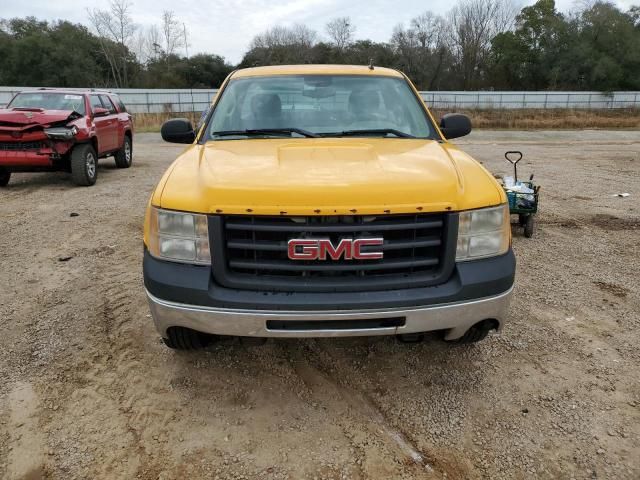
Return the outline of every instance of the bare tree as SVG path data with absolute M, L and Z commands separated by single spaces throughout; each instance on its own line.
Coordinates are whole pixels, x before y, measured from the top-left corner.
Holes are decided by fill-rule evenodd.
M 186 41 L 184 33 L 183 27 L 176 17 L 174 11 L 164 11 L 162 17 L 162 24 L 161 28 L 163 41 L 163 47 L 165 55 L 168 56 L 175 54 L 176 50 L 184 46 Z
M 295 47 L 294 46 L 309 48 L 315 44 L 317 33 L 304 25 L 297 24 L 292 27 L 276 26 L 262 33 L 255 36 L 251 43 L 251 48 Z
M 339 17 L 332 20 L 326 24 L 326 31 L 332 42 L 339 50 L 343 50 L 353 42 L 354 33 L 356 29 L 349 17 Z
M 253 64 L 275 64 L 298 63 L 308 63 L 312 58 L 313 47 L 316 43 L 317 33 L 304 25 L 298 24 L 292 27 L 278 26 L 273 27 L 255 36 L 250 44 L 251 58 Z
M 138 29 L 132 41 L 132 46 L 131 48 L 140 62 L 144 64 L 149 62 L 151 60 L 158 60 L 158 57 L 165 54 L 164 45 L 164 38 L 158 25 L 153 24 L 148 27 Z
M 491 46 L 491 41 L 496 34 L 509 29 L 513 26 L 516 12 L 510 0 L 462 0 L 449 12 L 449 19 L 451 27 L 451 44 L 454 50 L 462 76 L 464 89 L 477 87 Z
M 110 66 L 116 86 L 127 87 L 129 83 L 127 67 L 129 49 L 132 43 L 137 27 L 133 22 L 130 13 L 131 3 L 127 0 L 110 0 L 108 10 L 93 9 L 88 11 L 90 21 L 99 37 L 102 51 Z
M 427 85 L 429 89 L 433 89 L 440 79 L 445 59 L 450 57 L 450 50 L 447 44 L 448 34 L 448 24 L 442 17 L 427 11 L 412 19 L 410 23 L 410 27 L 406 29 L 401 25 L 396 26 L 392 35 L 391 44 L 400 61 L 400 67 L 422 84 Z
M 446 30 L 447 28 L 445 20 L 440 16 L 428 11 L 427 11 L 411 20 L 411 28 L 415 33 L 416 37 L 422 48 L 436 49 L 445 42 Z

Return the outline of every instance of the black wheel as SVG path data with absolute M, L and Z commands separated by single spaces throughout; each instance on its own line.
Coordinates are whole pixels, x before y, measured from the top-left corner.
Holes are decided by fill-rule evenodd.
M 115 153 L 114 157 L 115 159 L 115 163 L 118 168 L 129 168 L 132 163 L 132 143 L 131 138 L 127 135 L 125 135 L 123 145 L 121 149 Z
M 528 215 L 526 214 L 519 214 L 518 217 L 520 226 L 524 226 L 526 223 L 526 222 Z
M 212 336 L 183 327 L 170 327 L 167 332 L 168 338 L 163 338 L 165 345 L 170 348 L 180 350 L 194 350 L 203 348 L 210 344 L 213 338 Z
M 467 330 L 463 336 L 457 339 L 448 341 L 449 343 L 456 344 L 470 344 L 479 342 L 485 339 L 490 331 L 497 328 L 497 323 L 493 320 L 485 320 L 475 324 Z
M 87 144 L 81 144 L 74 147 L 71 154 L 71 171 L 73 180 L 76 185 L 83 186 L 90 186 L 95 184 L 97 177 L 97 154 L 91 145 Z
M 0 168 L 0 187 L 4 187 L 8 185 L 11 176 L 11 172 L 5 168 L 1 167 Z
M 534 219 L 534 215 L 529 215 L 527 219 L 526 220 L 524 227 L 524 235 L 526 238 L 530 238 L 533 236 L 535 225 Z

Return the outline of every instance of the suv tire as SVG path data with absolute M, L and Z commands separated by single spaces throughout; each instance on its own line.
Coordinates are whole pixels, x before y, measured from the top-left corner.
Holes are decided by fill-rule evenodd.
M 11 172 L 7 169 L 3 167 L 0 167 L 0 187 L 4 187 L 8 185 L 11 176 Z
M 74 147 L 71 154 L 71 171 L 73 180 L 76 185 L 83 186 L 90 186 L 95 184 L 97 177 L 97 166 L 98 160 L 97 155 L 93 147 L 88 144 L 81 144 Z
M 170 327 L 167 332 L 168 338 L 163 338 L 165 345 L 170 348 L 178 350 L 195 350 L 204 348 L 211 343 L 213 337 L 209 335 L 186 328 L 182 327 Z
M 129 135 L 125 135 L 122 148 L 115 153 L 114 157 L 117 168 L 129 168 L 132 163 L 132 144 L 131 139 Z

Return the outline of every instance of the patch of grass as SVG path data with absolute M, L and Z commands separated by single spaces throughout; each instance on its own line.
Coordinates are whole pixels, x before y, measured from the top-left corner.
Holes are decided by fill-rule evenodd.
M 190 120 L 194 126 L 200 118 L 201 113 L 187 112 L 181 113 L 142 113 L 132 114 L 133 116 L 134 127 L 136 132 L 159 132 L 163 123 L 168 120 L 174 118 L 186 118 Z
M 573 129 L 640 129 L 640 109 L 635 107 L 630 109 L 596 110 L 562 109 L 496 109 L 486 110 L 476 109 L 456 110 L 456 112 L 466 114 L 471 118 L 473 127 L 479 129 L 505 129 L 528 130 Z M 194 125 L 200 119 L 200 113 L 186 112 L 184 113 L 144 113 L 134 114 L 134 124 L 137 132 L 159 132 L 163 122 L 171 118 L 181 117 L 190 119 Z M 433 116 L 437 119 L 452 110 L 431 109 Z
M 540 130 L 561 129 L 640 129 L 640 109 L 636 108 L 629 109 L 597 110 L 563 109 L 499 109 L 485 110 L 473 109 L 457 111 L 466 114 L 471 118 L 473 127 L 480 129 L 512 129 L 523 130 L 536 129 Z M 448 112 L 443 110 L 433 109 L 432 112 L 436 118 Z

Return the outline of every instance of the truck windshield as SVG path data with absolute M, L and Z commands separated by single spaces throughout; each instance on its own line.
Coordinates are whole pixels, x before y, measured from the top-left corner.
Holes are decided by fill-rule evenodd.
M 231 80 L 223 92 L 207 127 L 208 139 L 223 140 L 253 138 L 268 138 L 282 136 L 300 137 L 319 136 L 326 137 L 357 136 L 413 138 L 435 138 L 435 132 L 418 98 L 404 79 L 382 76 L 310 75 L 306 76 L 287 76 L 253 77 Z
M 25 92 L 17 95 L 6 108 L 27 108 L 51 110 L 73 110 L 85 116 L 85 104 L 83 95 L 66 93 L 52 92 Z

